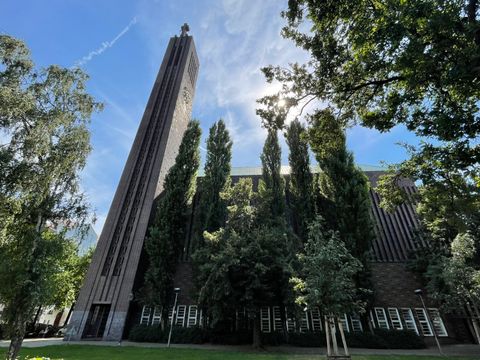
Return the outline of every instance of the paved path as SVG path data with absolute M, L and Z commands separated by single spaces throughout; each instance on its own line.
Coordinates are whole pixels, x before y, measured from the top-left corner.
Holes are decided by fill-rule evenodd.
M 167 344 L 153 343 L 143 343 L 124 341 L 120 343 L 115 342 L 95 341 L 75 341 L 65 342 L 61 339 L 56 338 L 50 339 L 39 338 L 41 339 L 26 339 L 23 344 L 24 347 L 38 347 L 56 345 L 65 345 L 72 344 L 102 346 L 126 346 L 141 347 L 164 348 Z M 351 349 L 351 354 L 380 355 L 439 355 L 438 351 L 436 347 L 430 347 L 426 349 L 410 350 L 388 349 L 359 349 L 355 348 Z M 480 345 L 466 344 L 459 344 L 457 345 L 445 345 L 442 347 L 445 354 L 452 356 L 472 356 L 480 360 Z M 214 350 L 252 352 L 258 352 L 248 345 L 240 346 L 218 345 L 204 344 L 172 344 L 172 347 L 180 348 Z M 326 354 L 326 348 L 308 348 L 284 346 L 271 346 L 264 349 L 268 352 L 281 353 L 308 354 Z M 0 342 L 0 347 L 7 347 L 10 342 L 4 340 Z

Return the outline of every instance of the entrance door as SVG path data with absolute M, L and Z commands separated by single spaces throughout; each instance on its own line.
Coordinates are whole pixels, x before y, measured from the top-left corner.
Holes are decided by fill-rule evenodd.
M 105 328 L 111 305 L 109 304 L 93 304 L 88 316 L 87 321 L 82 338 L 95 338 L 102 339 Z

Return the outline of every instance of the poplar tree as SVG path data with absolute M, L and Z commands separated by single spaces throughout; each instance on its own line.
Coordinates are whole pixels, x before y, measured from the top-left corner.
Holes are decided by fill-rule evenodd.
M 0 301 L 5 307 L 1 319 L 6 325 L 11 341 L 7 358 L 16 360 L 25 334 L 26 324 L 33 316 L 34 309 L 41 305 L 44 299 L 50 297 L 51 283 L 67 267 L 72 247 L 62 233 L 55 233 L 51 227 L 67 221 L 80 225 L 86 220 L 89 210 L 79 185 L 79 173 L 84 168 L 90 149 L 90 135 L 88 127 L 92 113 L 101 110 L 102 105 L 96 102 L 86 91 L 87 75 L 79 69 L 67 69 L 53 65 L 41 70 L 35 69 L 28 49 L 24 43 L 8 35 L 0 35 Z
M 144 301 L 149 304 L 162 307 L 165 314 L 167 312 L 169 296 L 171 295 L 173 284 L 173 279 L 177 262 L 181 254 L 186 234 L 186 226 L 189 210 L 194 192 L 197 173 L 200 161 L 199 150 L 201 131 L 198 120 L 191 120 L 185 132 L 174 164 L 167 173 L 164 184 L 164 190 L 158 202 L 153 223 L 149 229 L 149 234 L 145 242 L 145 247 L 149 262 L 148 268 L 145 274 L 145 282 L 143 290 Z
M 197 186 L 198 201 L 195 224 L 196 223 L 195 235 L 202 243 L 203 235 L 203 231 L 213 232 L 223 226 L 226 218 L 226 205 L 220 194 L 229 183 L 230 172 L 231 168 L 232 144 L 228 130 L 226 128 L 224 121 L 221 119 L 210 128 L 208 140 L 207 141 L 207 154 L 205 166 L 205 174 Z
M 296 119 L 287 127 L 286 136 L 286 140 L 289 147 L 289 160 L 290 170 L 289 186 L 290 204 L 293 228 L 296 233 L 304 242 L 306 238 L 307 226 L 308 222 L 312 220 L 314 213 L 314 202 L 313 196 L 314 192 L 313 181 L 313 176 L 310 167 L 308 140 L 306 128 Z
M 262 176 L 260 181 L 258 190 L 259 196 L 259 221 L 266 222 L 270 221 L 284 223 L 285 221 L 285 183 L 281 173 L 281 149 L 279 144 L 277 130 L 269 128 L 267 137 L 265 141 L 261 156 L 262 168 Z

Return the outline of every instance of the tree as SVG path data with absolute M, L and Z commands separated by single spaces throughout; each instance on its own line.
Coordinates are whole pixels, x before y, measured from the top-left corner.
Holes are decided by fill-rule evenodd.
M 294 120 L 287 128 L 286 133 L 286 139 L 289 149 L 289 162 L 291 170 L 289 181 L 289 191 L 293 228 L 296 234 L 305 242 L 307 232 L 307 224 L 314 218 L 314 199 L 313 195 L 314 190 L 313 181 L 313 177 L 310 166 L 309 152 L 307 130 L 298 120 Z
M 65 69 L 55 65 L 36 71 L 30 57 L 30 53 L 24 43 L 6 35 L 0 35 L 0 128 L 3 135 L 0 146 L 0 243 L 0 302 L 5 305 L 4 318 L 12 340 L 6 358 L 16 359 L 25 333 L 26 322 L 31 320 L 33 309 L 41 304 L 48 293 L 51 281 L 58 275 L 68 243 L 61 234 L 54 233 L 47 225 L 60 223 L 66 220 L 82 224 L 88 214 L 88 207 L 79 188 L 79 173 L 85 165 L 87 156 L 91 149 L 88 125 L 92 113 L 103 108 L 85 90 L 87 75 L 79 69 Z
M 164 313 L 168 312 L 169 297 L 172 293 L 174 273 L 178 259 L 181 254 L 186 234 L 186 226 L 189 209 L 195 188 L 195 183 L 200 160 L 199 153 L 199 147 L 201 132 L 198 120 L 190 121 L 182 139 L 174 164 L 167 173 L 164 184 L 164 190 L 158 202 L 153 223 L 149 229 L 148 236 L 145 241 L 145 247 L 149 262 L 145 275 L 145 282 L 142 293 L 145 302 L 152 305 L 161 307 Z
M 338 319 L 343 314 L 347 313 L 364 311 L 365 304 L 358 300 L 357 293 L 358 289 L 353 278 L 362 268 L 362 263 L 351 255 L 341 238 L 338 232 L 326 229 L 324 222 L 321 217 L 317 217 L 309 226 L 308 239 L 303 253 L 298 255 L 302 270 L 298 277 L 292 277 L 291 281 L 297 294 L 296 302 L 301 306 L 309 308 L 319 307 L 325 314 L 325 325 L 328 357 L 332 355 L 330 337 L 332 338 L 333 350 L 333 355 L 338 357 L 338 350 L 335 332 L 336 322 L 340 331 L 346 355 L 349 355 L 341 323 Z
M 197 188 L 197 193 L 199 197 L 196 215 L 196 235 L 201 237 L 204 231 L 214 232 L 224 225 L 226 214 L 226 203 L 221 199 L 220 194 L 229 183 L 231 166 L 231 154 L 232 142 L 228 131 L 226 128 L 224 121 L 221 119 L 210 128 L 209 136 L 207 140 L 207 156 L 205 166 L 205 175 Z
M 260 308 L 270 304 L 276 300 L 280 286 L 285 287 L 291 274 L 290 265 L 289 236 L 278 227 L 272 227 L 265 224 L 258 225 L 255 218 L 255 210 L 252 206 L 253 194 L 251 179 L 241 179 L 222 196 L 229 202 L 227 223 L 225 227 L 213 233 L 205 232 L 205 245 L 202 262 L 199 269 L 204 280 L 200 290 L 199 303 L 207 308 L 214 325 L 227 317 L 237 309 L 245 308 L 248 314 L 253 318 L 254 324 L 253 347 L 261 347 L 260 328 Z
M 281 173 L 281 149 L 278 140 L 277 130 L 269 130 L 263 149 L 261 156 L 262 166 L 262 177 L 259 183 L 258 189 L 259 195 L 259 212 L 258 216 L 260 222 L 285 222 L 285 185 Z

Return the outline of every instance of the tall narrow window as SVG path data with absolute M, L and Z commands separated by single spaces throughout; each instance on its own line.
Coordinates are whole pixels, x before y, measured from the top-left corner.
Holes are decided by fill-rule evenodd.
M 189 306 L 187 323 L 187 327 L 192 327 L 197 325 L 197 307 L 196 305 L 193 305 Z
M 415 312 L 417 316 L 420 326 L 421 331 L 424 336 L 433 336 L 433 333 L 425 311 L 423 308 L 415 308 Z
M 262 307 L 260 310 L 261 330 L 262 332 L 266 332 L 267 333 L 271 332 L 270 313 L 270 308 L 268 307 Z
M 151 312 L 151 307 L 148 306 L 144 306 L 142 310 L 141 318 L 140 320 L 140 324 L 145 325 L 149 325 Z
M 412 310 L 409 308 L 402 308 L 401 311 L 402 316 L 404 324 L 406 329 L 414 331 L 418 335 L 419 333 L 413 314 Z
M 428 310 L 432 324 L 437 335 L 441 337 L 447 337 L 448 335 L 442 319 L 440 315 L 439 310 L 435 308 L 429 308 Z
M 369 313 L 369 318 L 372 328 L 376 328 L 376 324 L 374 320 L 373 312 L 371 310 Z
M 403 328 L 403 327 L 399 313 L 397 308 L 388 308 L 388 313 L 393 329 L 400 330 L 404 329 Z
M 378 308 L 374 308 L 377 321 L 379 328 L 384 329 L 389 329 L 389 326 L 385 311 L 385 309 L 384 308 L 380 308 L 376 307 Z
M 286 327 L 288 332 L 294 332 L 296 329 L 296 322 L 294 317 L 292 313 L 290 311 L 289 313 L 286 307 L 285 311 L 286 315 Z
M 272 307 L 273 315 L 273 327 L 274 331 L 282 331 L 282 324 L 280 308 L 279 306 L 274 306 Z
M 320 312 L 318 307 L 315 308 L 310 311 L 310 312 L 312 323 L 312 329 L 314 332 L 318 331 L 322 331 L 322 321 Z
M 358 314 L 353 314 L 349 317 L 351 318 L 352 330 L 354 332 L 363 332 L 363 327 L 361 321 L 361 320 Z
M 345 332 L 350 332 L 350 329 L 347 316 L 348 315 L 344 314 L 343 317 L 339 317 L 339 321 L 340 321 Z
M 152 325 L 159 325 L 161 321 L 162 311 L 161 307 L 155 305 L 152 318 Z
M 177 311 L 175 325 L 184 327 L 185 326 L 186 310 L 186 306 L 184 305 L 180 305 L 177 307 Z
M 302 317 L 302 318 L 300 321 L 300 332 L 308 332 L 309 330 L 308 313 L 309 312 L 304 311 Z

